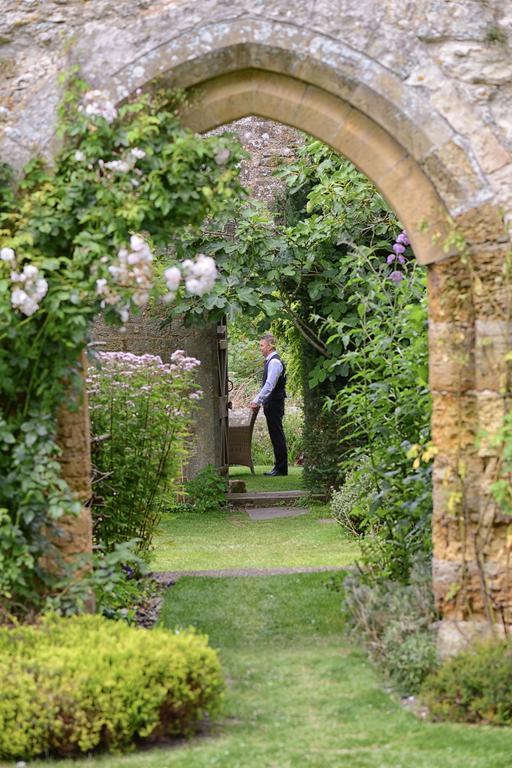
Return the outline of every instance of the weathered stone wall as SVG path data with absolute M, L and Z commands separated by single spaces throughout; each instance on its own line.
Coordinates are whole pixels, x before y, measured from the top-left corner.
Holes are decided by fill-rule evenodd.
M 200 2 L 168 0 L 71 1 L 3 0 L 0 22 L 0 97 L 2 128 L 0 149 L 4 157 L 20 165 L 33 154 L 35 147 L 47 147 L 51 140 L 59 91 L 56 82 L 57 73 L 77 62 L 93 85 L 107 88 L 120 99 L 155 75 L 186 67 L 191 78 L 197 59 L 224 55 L 223 73 L 235 69 L 232 47 L 246 42 L 262 50 L 252 54 L 252 66 L 267 67 L 270 46 L 280 55 L 282 70 L 287 60 L 294 76 L 303 79 L 306 65 L 327 66 L 340 76 L 340 86 L 360 110 L 369 112 L 373 95 L 381 101 L 379 123 L 421 160 L 452 213 L 495 198 L 510 211 L 512 129 L 509 104 L 512 97 L 511 9 L 503 0 L 430 0 L 423 3 L 371 0 L 271 0 L 226 2 L 215 0 Z M 432 154 L 432 144 L 443 149 Z M 206 75 L 216 76 L 215 66 Z
M 242 182 L 250 191 L 253 198 L 260 200 L 271 206 L 282 187 L 281 182 L 273 174 L 278 165 L 293 158 L 298 148 L 303 144 L 304 140 L 300 132 L 281 123 L 253 116 L 249 116 L 225 125 L 209 133 L 220 134 L 226 131 L 236 134 L 240 142 L 249 154 L 241 163 L 240 176 Z
M 465 635 L 499 617 L 512 624 L 508 529 L 491 499 L 489 487 L 498 458 L 497 449 L 484 440 L 477 448 L 474 438 L 482 427 L 496 431 L 509 404 L 510 386 L 503 354 L 510 349 L 510 284 L 504 268 L 512 221 L 512 63 L 511 48 L 512 8 L 501 0 L 428 0 L 422 3 L 389 0 L 241 0 L 230 4 L 222 0 L 143 0 L 47 2 L 4 0 L 0 29 L 0 157 L 19 167 L 40 148 L 51 155 L 58 97 L 57 73 L 76 63 L 92 86 L 106 89 L 118 101 L 158 77 L 162 85 L 196 88 L 196 99 L 183 117 L 189 126 L 203 132 L 254 113 L 309 132 L 352 160 L 376 185 L 391 204 L 409 234 L 418 261 L 430 265 L 431 383 L 434 400 L 433 433 L 439 451 L 434 472 L 434 584 L 446 631 Z M 461 249 L 443 244 L 453 226 L 466 243 Z

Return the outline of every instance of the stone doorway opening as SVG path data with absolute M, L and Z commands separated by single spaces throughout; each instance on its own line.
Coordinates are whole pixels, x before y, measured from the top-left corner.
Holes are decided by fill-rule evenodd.
M 479 206 L 459 184 L 456 203 L 445 181 L 451 172 L 445 155 L 451 138 L 431 128 L 437 121 L 419 113 L 413 120 L 400 91 L 387 101 L 368 82 L 350 83 L 346 72 L 338 69 L 327 60 L 302 59 L 291 46 L 287 52 L 255 41 L 217 47 L 213 41 L 210 49 L 196 56 L 183 49 L 155 60 L 139 61 L 137 78 L 125 65 L 112 80 L 111 90 L 122 97 L 157 76 L 164 85 L 194 88 L 191 106 L 182 115 L 185 125 L 200 133 L 252 114 L 289 124 L 314 136 L 351 160 L 374 184 L 392 206 L 409 235 L 417 260 L 428 267 L 430 319 L 430 383 L 433 400 L 432 436 L 439 449 L 434 469 L 434 591 L 444 618 L 440 633 L 463 638 L 490 625 L 492 611 L 507 624 L 511 623 L 512 596 L 507 550 L 507 527 L 490 496 L 488 477 L 496 458 L 490 445 L 476 446 L 475 437 L 480 427 L 500 426 L 506 404 L 500 383 L 505 364 L 499 351 L 507 348 L 506 289 L 495 277 L 501 273 L 505 249 L 499 210 L 488 199 Z M 472 272 L 453 244 L 458 239 L 449 236 L 454 227 L 473 257 Z M 484 291 L 476 295 L 471 288 L 475 271 Z M 458 518 L 453 517 L 450 504 L 454 497 L 460 499 Z M 465 521 L 465 534 L 461 537 L 459 517 Z M 494 607 L 489 613 L 489 594 Z

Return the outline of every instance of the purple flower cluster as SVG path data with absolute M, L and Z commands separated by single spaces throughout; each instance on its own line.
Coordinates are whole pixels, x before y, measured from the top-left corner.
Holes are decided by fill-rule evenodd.
M 395 269 L 389 274 L 389 279 L 396 283 L 397 283 L 404 279 L 404 273 L 397 269 L 398 265 L 404 265 L 406 261 L 404 254 L 407 246 L 410 244 L 406 231 L 402 231 L 398 236 L 392 248 L 393 252 L 389 254 L 386 261 L 388 265 L 394 265 Z

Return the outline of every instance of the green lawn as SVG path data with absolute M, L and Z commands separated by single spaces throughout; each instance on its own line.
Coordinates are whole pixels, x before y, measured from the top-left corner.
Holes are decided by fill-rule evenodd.
M 248 492 L 272 491 L 291 490 L 303 490 L 302 477 L 302 467 L 293 466 L 289 468 L 289 473 L 287 476 L 265 477 L 263 473 L 271 469 L 271 466 L 258 465 L 254 467 L 256 473 L 253 477 L 248 467 L 238 467 L 234 466 L 230 468 L 229 478 L 233 480 L 243 480 L 246 484 Z
M 238 568 L 261 568 L 307 566 L 344 566 L 352 564 L 358 555 L 358 544 L 344 536 L 337 523 L 320 521 L 330 517 L 327 506 L 315 504 L 310 507 L 307 515 L 270 521 L 251 521 L 244 510 L 209 515 L 185 514 L 171 514 L 164 516 L 154 541 L 155 547 L 150 567 L 156 571 L 170 571 Z
M 32 767 L 81 768 L 92 764 L 104 768 L 315 768 L 485 768 L 511 768 L 512 730 L 423 722 L 404 710 L 398 701 L 385 692 L 383 684 L 360 652 L 343 639 L 338 593 L 326 590 L 326 574 L 224 579 L 184 578 L 168 591 L 161 619 L 170 628 L 193 624 L 209 634 L 211 643 L 219 648 L 228 684 L 224 712 L 211 733 L 179 744 L 123 756 L 105 756 L 94 760 L 31 762 Z
M 168 514 L 164 516 L 154 541 L 155 549 L 151 563 L 152 570 L 159 571 L 197 570 L 237 568 L 263 568 L 309 566 L 344 566 L 353 564 L 359 552 L 357 543 L 345 536 L 336 523 L 323 521 L 330 518 L 328 506 L 315 503 L 309 506 L 307 515 L 270 521 L 251 521 L 244 510 L 234 509 L 228 512 L 204 515 L 190 513 Z M 270 478 L 260 475 L 264 468 L 257 467 L 258 475 L 252 478 L 249 469 L 239 468 L 229 477 L 244 477 L 250 490 L 271 490 L 300 489 L 302 469 L 294 466 L 290 476 Z

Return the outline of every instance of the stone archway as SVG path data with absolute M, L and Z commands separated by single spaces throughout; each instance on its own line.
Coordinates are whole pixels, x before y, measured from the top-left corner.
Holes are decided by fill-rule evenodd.
M 484 442 L 477 449 L 475 439 L 480 427 L 494 429 L 500 426 L 507 402 L 505 350 L 510 349 L 509 290 L 502 271 L 508 246 L 500 209 L 512 209 L 512 195 L 508 182 L 512 175 L 512 161 L 499 110 L 485 121 L 478 101 L 490 87 L 498 104 L 506 104 L 508 50 L 497 52 L 484 28 L 479 29 L 479 65 L 458 66 L 471 47 L 452 49 L 464 28 L 471 42 L 471 18 L 466 5 L 458 16 L 432 8 L 427 14 L 410 8 L 408 17 L 375 0 L 305 4 L 300 0 L 267 2 L 229 10 L 218 0 L 199 8 L 195 2 L 162 0 L 149 9 L 143 3 L 138 17 L 122 2 L 116 12 L 100 3 L 99 10 L 83 9 L 68 21 L 69 34 L 81 30 L 65 54 L 72 63 L 78 63 L 93 86 L 104 88 L 119 101 L 155 78 L 166 87 L 194 88 L 195 100 L 183 116 L 188 125 L 201 132 L 251 113 L 267 117 L 309 132 L 352 160 L 379 187 L 408 231 L 417 259 L 429 269 L 430 329 L 430 381 L 434 404 L 433 437 L 439 449 L 434 469 L 434 587 L 443 618 L 441 633 L 444 645 L 485 628 L 496 618 L 512 624 L 512 589 L 509 564 L 508 521 L 501 516 L 490 496 L 489 483 L 496 461 L 495 450 Z M 29 118 L 36 111 L 48 115 L 39 144 L 51 151 L 57 89 L 51 76 L 60 60 L 56 57 L 47 67 L 44 94 L 31 86 L 4 132 L 3 147 L 20 162 L 31 152 Z M 466 241 L 464 256 L 442 247 L 452 227 Z M 489 8 L 482 14 L 486 25 L 503 23 L 498 11 Z M 63 56 L 65 46 L 53 46 Z

